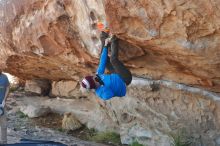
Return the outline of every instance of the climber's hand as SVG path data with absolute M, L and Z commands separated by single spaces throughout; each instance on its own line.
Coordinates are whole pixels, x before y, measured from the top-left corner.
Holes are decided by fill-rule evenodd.
M 110 38 L 106 38 L 108 39 L 105 39 L 105 47 L 110 43 L 111 39 Z
M 111 33 L 109 33 L 109 38 L 111 39 L 114 35 Z

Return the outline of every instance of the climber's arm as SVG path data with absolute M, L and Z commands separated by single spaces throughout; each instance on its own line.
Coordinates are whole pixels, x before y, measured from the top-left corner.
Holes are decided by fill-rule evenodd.
M 100 62 L 96 73 L 99 74 L 104 74 L 107 61 L 108 54 L 108 50 L 107 43 L 108 45 L 108 40 L 106 40 L 105 45 L 103 48 L 102 53 L 100 58 Z
M 0 104 L 2 105 L 6 104 L 4 103 L 7 96 L 9 92 L 10 85 L 8 79 L 6 75 L 2 75 L 1 77 L 0 90 Z
M 5 106 L 5 103 L 9 93 L 10 87 L 10 86 L 9 84 L 6 88 L 4 99 L 2 102 L 2 105 Z

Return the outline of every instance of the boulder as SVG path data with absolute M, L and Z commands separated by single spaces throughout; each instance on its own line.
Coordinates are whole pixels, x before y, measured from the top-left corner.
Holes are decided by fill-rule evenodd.
M 158 1 L 142 0 L 138 1 L 116 0 L 87 0 L 83 1 L 61 0 L 50 0 L 46 1 L 32 0 L 10 0 L 0 3 L 0 32 L 0 45 L 2 49 L 0 51 L 1 58 L 0 67 L 6 71 L 21 78 L 31 80 L 35 78 L 47 79 L 55 81 L 66 80 L 78 81 L 84 76 L 95 72 L 97 67 L 98 59 L 98 55 L 100 48 L 99 32 L 96 27 L 97 20 L 107 20 L 111 32 L 120 38 L 120 58 L 131 70 L 134 75 L 156 79 L 170 80 L 190 85 L 202 87 L 212 91 L 220 92 L 220 71 L 219 36 L 220 21 L 219 10 L 216 6 L 220 4 L 218 0 L 214 0 L 210 2 L 203 0 L 199 1 L 201 2 L 184 0 L 180 1 Z
M 45 116 L 51 112 L 50 108 L 46 106 L 39 105 L 35 105 L 31 104 L 32 105 L 24 105 L 20 107 L 20 111 L 22 112 L 30 118 L 35 118 L 43 116 Z
M 25 91 L 27 92 L 34 93 L 40 95 L 48 95 L 48 94 L 50 91 L 50 82 L 47 80 L 29 80 L 25 82 Z
M 57 82 L 53 82 L 52 84 L 52 88 L 51 95 L 61 97 L 74 97 L 76 94 L 75 90 L 79 90 L 75 88 L 77 87 L 76 86 L 79 84 L 75 81 L 59 81 Z
M 72 130 L 76 130 L 82 127 L 82 125 L 78 119 L 71 113 L 65 113 L 63 118 L 62 121 L 62 128 L 69 131 Z

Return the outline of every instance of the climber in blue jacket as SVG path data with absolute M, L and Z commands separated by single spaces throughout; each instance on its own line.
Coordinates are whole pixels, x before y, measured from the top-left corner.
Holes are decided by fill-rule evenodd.
M 101 38 L 102 46 L 103 46 L 99 65 L 95 76 L 87 76 L 83 79 L 81 84 L 83 88 L 90 89 L 95 89 L 95 91 L 96 95 L 100 97 L 101 99 L 106 100 L 110 99 L 113 97 L 122 97 L 126 95 L 126 86 L 130 84 L 132 80 L 132 75 L 131 73 L 118 58 L 118 40 L 114 35 L 111 39 L 107 38 L 109 36 L 104 32 L 101 33 Z M 104 74 L 106 66 L 110 73 L 110 74 Z M 108 55 L 108 48 L 111 48 L 111 55 L 109 58 Z
M 2 73 L 1 69 L 0 71 L 0 115 L 1 117 L 4 113 L 4 107 L 7 95 L 8 95 L 9 89 L 9 81 L 6 75 Z

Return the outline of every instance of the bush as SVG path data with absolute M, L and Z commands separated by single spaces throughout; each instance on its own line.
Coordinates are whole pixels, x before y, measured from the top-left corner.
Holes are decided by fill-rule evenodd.
M 140 144 L 136 141 L 134 142 L 129 146 L 142 146 L 144 145 Z
M 121 145 L 120 135 L 114 132 L 101 132 L 94 135 L 95 136 L 90 137 L 90 140 L 97 142 L 106 143 L 108 143 L 116 145 Z
M 16 114 L 17 114 L 19 118 L 27 118 L 28 116 L 22 112 L 20 111 L 16 112 Z
M 172 146 L 190 146 L 191 143 L 189 139 L 188 140 L 183 132 L 178 132 L 177 134 L 173 134 L 172 136 L 173 138 L 173 142 Z

